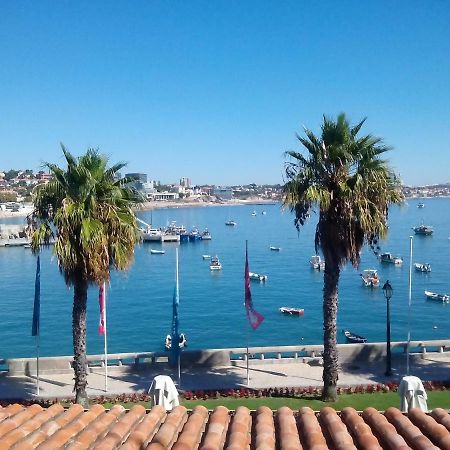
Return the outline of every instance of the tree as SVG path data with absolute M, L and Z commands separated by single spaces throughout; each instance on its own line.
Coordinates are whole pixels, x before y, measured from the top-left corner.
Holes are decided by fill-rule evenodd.
M 322 396 L 323 401 L 335 401 L 338 376 L 338 355 L 336 343 L 336 326 L 338 303 L 338 290 L 340 270 L 349 260 L 355 268 L 359 265 L 361 247 L 367 242 L 376 253 L 378 246 L 378 240 L 385 237 L 387 233 L 388 206 L 392 203 L 401 203 L 402 197 L 400 182 L 387 163 L 381 156 L 391 148 L 382 144 L 382 139 L 369 135 L 357 137 L 365 119 L 354 126 L 350 125 L 344 114 L 340 114 L 336 121 L 324 116 L 320 136 L 316 136 L 308 128 L 304 130 L 306 137 L 296 136 L 303 147 L 303 153 L 288 150 L 285 171 L 287 180 L 284 186 L 284 205 L 295 213 L 294 223 L 299 231 L 309 216 L 310 210 L 317 209 L 318 215 L 315 237 L 316 252 L 321 248 L 325 261 L 323 303 L 324 336 L 323 373 L 324 386 Z
M 53 177 L 49 183 L 37 186 L 33 194 L 34 216 L 38 221 L 38 225 L 32 236 L 32 249 L 36 253 L 56 230 L 54 250 L 58 260 L 58 264 L 67 284 L 74 287 L 72 318 L 72 324 L 76 402 L 88 408 L 88 401 L 86 392 L 87 380 L 86 335 L 86 308 L 88 285 L 100 286 L 110 278 L 110 268 L 121 270 L 126 269 L 133 259 L 135 245 L 139 238 L 138 228 L 132 206 L 141 201 L 139 195 L 127 186 L 128 179 L 115 180 L 114 176 L 125 164 L 119 163 L 107 168 L 108 159 L 91 148 L 82 157 L 74 157 L 61 145 L 67 164 L 67 170 L 63 169 L 54 164 L 45 163 Z

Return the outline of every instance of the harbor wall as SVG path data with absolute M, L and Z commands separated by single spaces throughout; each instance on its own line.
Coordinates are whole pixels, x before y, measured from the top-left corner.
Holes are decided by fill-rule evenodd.
M 313 365 L 322 365 L 323 345 L 305 345 L 300 346 L 252 347 L 248 348 L 249 364 L 254 365 L 272 363 L 296 363 L 301 362 Z M 247 358 L 247 348 L 229 348 L 225 349 L 191 350 L 183 350 L 180 359 L 182 368 L 209 367 L 224 367 L 242 364 Z M 107 354 L 108 372 L 119 373 L 145 370 L 156 366 L 165 367 L 168 363 L 168 352 L 145 352 L 141 353 L 123 353 Z M 338 344 L 339 358 L 339 364 L 345 364 L 384 361 L 386 357 L 386 343 L 347 344 Z M 411 359 L 423 358 L 430 352 L 437 358 L 441 355 L 446 357 L 450 355 L 450 340 L 430 340 L 428 341 L 411 341 L 409 346 Z M 14 376 L 36 376 L 36 358 L 14 358 L 12 359 L 0 359 L 0 367 L 3 375 Z M 39 371 L 41 375 L 72 373 L 73 356 L 59 356 L 57 357 L 40 357 L 39 362 Z M 87 355 L 89 373 L 105 365 L 105 356 L 101 355 Z M 394 357 L 406 353 L 408 346 L 408 342 L 391 342 L 391 349 Z

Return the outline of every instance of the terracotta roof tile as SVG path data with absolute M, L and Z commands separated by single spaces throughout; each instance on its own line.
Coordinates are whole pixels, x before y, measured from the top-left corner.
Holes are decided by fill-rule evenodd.
M 383 414 L 370 407 L 360 414 L 352 408 L 345 408 L 340 414 L 328 406 L 316 413 L 309 408 L 302 408 L 297 412 L 285 406 L 275 412 L 266 407 L 260 407 L 256 412 L 240 406 L 234 413 L 221 406 L 210 412 L 200 405 L 190 412 L 180 405 L 168 414 L 160 405 L 147 411 L 140 404 L 128 411 L 118 404 L 107 411 L 99 404 L 86 411 L 76 404 L 65 410 L 58 404 L 45 409 L 35 405 L 24 408 L 18 404 L 0 408 L 0 450 L 12 449 L 17 450 L 56 450 L 60 449 L 83 450 L 101 449 L 106 450 L 141 450 L 146 448 L 153 450 L 321 450 L 329 448 L 335 450 L 424 449 L 441 449 L 450 450 L 450 413 L 442 408 L 427 414 L 415 408 L 405 415 L 395 408 L 390 408 Z

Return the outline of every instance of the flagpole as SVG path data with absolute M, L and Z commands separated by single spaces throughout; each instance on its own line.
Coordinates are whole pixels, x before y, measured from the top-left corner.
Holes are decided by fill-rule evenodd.
M 39 396 L 40 394 L 40 385 L 39 368 L 40 346 L 40 256 L 38 253 L 36 265 L 35 287 L 33 307 L 32 330 L 32 336 L 36 336 L 36 395 Z
M 40 394 L 40 384 L 39 367 L 40 347 L 40 333 L 38 333 L 36 341 L 37 345 L 37 359 L 36 370 L 37 378 L 36 395 L 39 396 Z
M 249 326 L 251 325 L 247 324 L 246 329 L 246 363 L 247 381 L 247 385 L 248 387 L 250 382 L 249 373 Z M 246 240 L 246 262 L 248 258 L 248 240 Z
M 177 299 L 179 299 L 179 267 L 178 252 L 178 248 L 176 248 L 176 283 L 177 295 Z M 178 386 L 180 386 L 181 380 L 181 352 L 182 351 L 178 350 L 177 367 L 178 365 Z M 178 338 L 178 342 L 172 342 L 172 345 L 178 345 L 179 347 L 179 340 Z
M 105 364 L 104 383 L 105 386 L 104 389 L 106 393 L 108 390 L 108 366 L 107 345 L 107 319 L 106 294 L 106 290 L 105 281 L 103 284 L 104 299 L 105 297 L 104 306 L 104 362 Z
M 409 276 L 409 286 L 408 309 L 408 329 L 407 346 L 406 369 L 406 374 L 409 375 L 410 369 L 410 353 L 411 331 L 411 315 L 412 293 L 412 266 L 413 244 L 413 236 L 410 236 L 410 253 Z

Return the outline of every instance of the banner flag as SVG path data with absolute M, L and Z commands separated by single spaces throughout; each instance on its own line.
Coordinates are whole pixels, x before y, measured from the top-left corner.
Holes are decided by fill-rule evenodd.
M 245 274 L 245 306 L 248 319 L 253 330 L 256 330 L 263 321 L 264 317 L 253 308 L 252 298 L 251 294 L 250 285 L 250 281 L 248 263 L 248 257 L 247 246 L 246 248 Z
M 37 261 L 35 283 L 34 303 L 33 307 L 32 330 L 32 336 L 39 336 L 40 320 L 40 257 L 38 254 Z
M 105 304 L 106 300 L 105 295 L 106 297 L 105 290 L 105 283 L 103 283 L 103 284 L 99 289 L 99 304 L 100 314 L 99 321 L 98 334 L 100 335 L 104 335 L 106 330 L 105 329 Z

